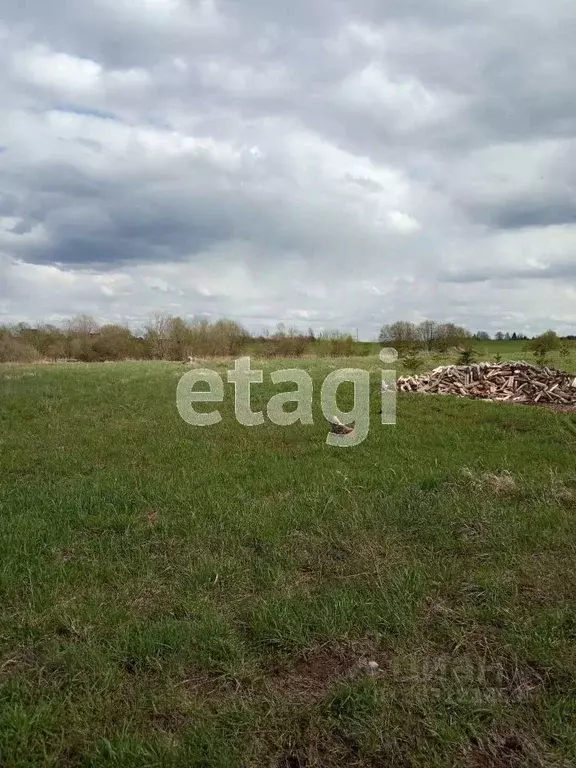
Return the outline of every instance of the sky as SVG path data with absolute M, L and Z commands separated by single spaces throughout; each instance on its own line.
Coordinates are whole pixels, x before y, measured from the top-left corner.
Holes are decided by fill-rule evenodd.
M 4 0 L 0 6 L 0 322 L 59 323 L 78 313 L 139 328 L 155 312 L 212 319 L 227 316 L 257 333 L 280 322 L 303 329 L 351 331 L 368 340 L 376 337 L 380 326 L 398 319 L 457 322 L 475 330 L 537 333 L 547 329 L 576 333 L 576 4 L 573 0 L 136 0 Z

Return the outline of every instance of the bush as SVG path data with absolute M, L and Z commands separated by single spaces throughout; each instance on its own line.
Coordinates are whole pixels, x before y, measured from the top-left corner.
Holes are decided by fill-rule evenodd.
M 40 357 L 38 350 L 32 345 L 17 338 L 7 335 L 0 336 L 0 362 L 32 362 L 37 361 Z
M 179 317 L 156 315 L 147 326 L 142 344 L 146 358 L 185 361 L 190 357 L 223 357 L 239 355 L 250 337 L 246 330 L 235 321 L 222 319 L 212 323 L 206 319 L 197 319 L 187 321 Z
M 235 357 L 240 354 L 246 343 L 250 337 L 248 333 L 241 325 L 234 321 L 225 319 L 221 319 L 209 327 L 209 334 L 212 338 L 213 348 L 213 354 L 220 356 L 230 356 Z
M 98 354 L 93 347 L 94 339 L 90 336 L 83 336 L 81 337 L 69 337 L 67 344 L 67 357 L 73 360 L 77 360 L 83 362 L 94 362 L 100 360 Z
M 315 344 L 314 350 L 319 357 L 327 356 L 332 357 L 350 357 L 354 355 L 356 343 L 350 334 L 342 334 L 336 331 L 332 331 L 321 335 Z
M 562 344 L 560 339 L 554 331 L 550 330 L 529 341 L 525 346 L 526 350 L 531 351 L 539 365 L 545 365 L 546 360 L 549 353 L 559 350 Z
M 275 357 L 298 358 L 302 356 L 306 351 L 310 343 L 306 337 L 302 336 L 289 336 L 281 338 L 271 338 L 264 343 L 263 352 L 266 357 Z
M 135 340 L 129 329 L 119 325 L 104 325 L 90 343 L 91 348 L 94 359 L 101 360 L 122 360 L 135 356 Z

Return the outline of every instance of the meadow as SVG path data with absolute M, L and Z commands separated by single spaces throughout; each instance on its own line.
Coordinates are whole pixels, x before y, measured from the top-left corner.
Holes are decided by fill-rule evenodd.
M 306 367 L 318 384 L 335 367 L 364 367 L 373 372 L 372 425 L 368 439 L 353 449 L 326 446 L 327 425 L 316 401 L 314 425 L 243 427 L 235 422 L 230 391 L 221 406 L 222 422 L 205 430 L 188 426 L 176 412 L 176 384 L 188 365 L 161 362 L 0 365 L 0 765 L 4 768 L 43 766 L 234 768 L 321 768 L 573 766 L 576 762 L 576 466 L 576 412 L 430 396 L 400 395 L 396 427 L 379 424 L 379 360 L 374 357 L 265 362 L 263 368 Z M 280 390 L 266 377 L 251 399 L 255 410 Z M 504 341 L 496 353 L 516 360 L 525 356 Z M 207 365 L 224 373 L 232 364 L 220 360 Z M 561 363 L 576 372 L 576 360 Z

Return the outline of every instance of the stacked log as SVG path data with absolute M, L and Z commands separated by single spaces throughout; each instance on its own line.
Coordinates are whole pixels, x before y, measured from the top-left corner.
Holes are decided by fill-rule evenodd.
M 502 364 L 481 363 L 459 366 L 455 365 L 438 367 L 428 374 L 420 376 L 409 376 L 398 378 L 397 389 L 402 392 L 413 392 L 448 395 L 495 401 L 503 401 L 530 404 L 547 404 L 563 406 L 576 405 L 576 377 L 552 368 L 535 366 L 524 362 L 510 362 Z

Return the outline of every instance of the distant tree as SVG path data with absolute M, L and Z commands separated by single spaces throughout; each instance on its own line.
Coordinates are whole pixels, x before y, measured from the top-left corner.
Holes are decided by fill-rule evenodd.
M 66 323 L 65 328 L 68 334 L 74 336 L 90 335 L 96 333 L 98 330 L 98 323 L 91 316 L 84 314 L 74 317 Z
M 217 354 L 216 343 L 211 330 L 212 326 L 207 317 L 194 318 L 187 323 L 190 336 L 190 349 L 189 356 L 193 355 L 199 357 Z
M 209 335 L 214 341 L 216 354 L 226 356 L 235 356 L 239 354 L 246 343 L 250 339 L 250 335 L 246 329 L 234 320 L 223 318 L 215 322 L 209 329 Z
M 525 348 L 532 352 L 538 364 L 543 366 L 546 364 L 548 354 L 561 348 L 561 340 L 553 330 L 549 330 L 526 343 Z
M 500 331 L 495 334 L 495 340 L 500 341 L 504 340 L 504 333 Z
M 66 346 L 66 356 L 75 359 L 87 362 L 97 360 L 98 356 L 93 347 L 98 329 L 98 324 L 90 315 L 79 315 L 74 317 L 65 324 Z
M 557 334 L 552 330 L 549 330 L 529 341 L 527 346 L 531 351 L 548 353 L 559 349 L 561 345 L 561 341 Z
M 487 341 L 491 338 L 489 333 L 485 331 L 478 331 L 475 335 L 475 339 L 482 341 Z
M 126 327 L 116 324 L 109 324 L 101 327 L 97 335 L 92 344 L 92 348 L 98 360 L 120 360 L 127 359 L 135 355 L 135 340 L 130 330 Z
M 437 341 L 440 335 L 439 325 L 435 321 L 425 320 L 418 325 L 417 330 L 417 338 L 421 343 L 425 350 L 431 349 L 435 341 Z
M 413 323 L 402 321 L 398 321 L 388 325 L 384 325 L 381 329 L 378 340 L 381 344 L 389 344 L 400 350 L 413 345 L 419 341 L 417 328 Z
M 446 323 L 438 325 L 436 338 L 434 342 L 434 346 L 441 351 L 446 351 L 451 348 L 466 345 L 472 337 L 471 333 L 466 328 L 450 323 Z
M 145 328 L 144 338 L 149 357 L 156 359 L 164 359 L 168 356 L 169 340 L 169 335 L 172 318 L 168 315 L 161 313 L 155 313 L 150 319 Z
M 172 317 L 167 328 L 167 342 L 166 357 L 171 360 L 178 361 L 183 361 L 187 360 L 191 353 L 191 331 L 185 320 L 180 317 Z

